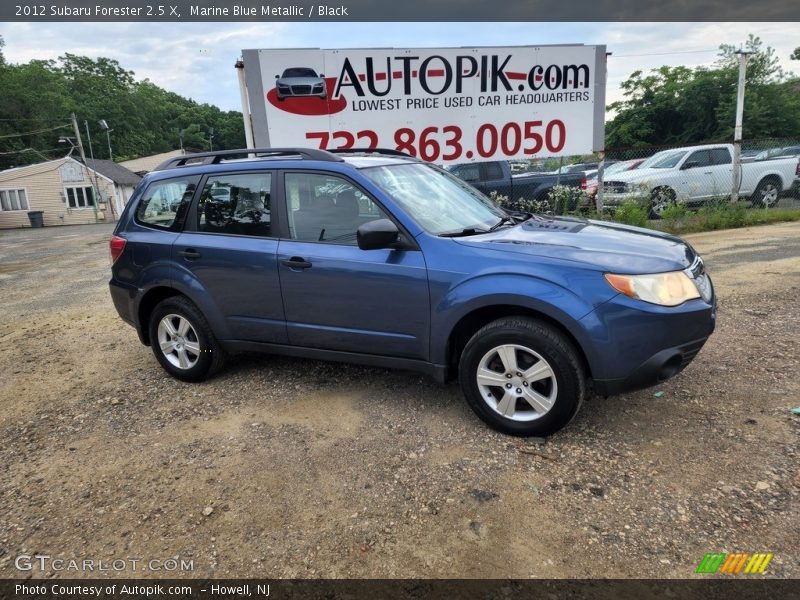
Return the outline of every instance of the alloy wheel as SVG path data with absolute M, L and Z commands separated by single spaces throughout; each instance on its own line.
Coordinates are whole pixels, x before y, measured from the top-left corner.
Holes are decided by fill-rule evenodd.
M 176 368 L 186 370 L 193 368 L 198 361 L 201 352 L 199 339 L 193 326 L 185 317 L 175 314 L 168 314 L 160 320 L 157 331 L 159 347 L 165 358 Z
M 476 373 L 476 380 L 482 398 L 490 408 L 504 417 L 519 422 L 533 421 L 542 417 L 551 410 L 557 398 L 558 388 L 555 374 L 551 366 L 540 354 L 525 346 L 513 344 L 505 344 L 496 347 L 487 352 L 480 361 Z

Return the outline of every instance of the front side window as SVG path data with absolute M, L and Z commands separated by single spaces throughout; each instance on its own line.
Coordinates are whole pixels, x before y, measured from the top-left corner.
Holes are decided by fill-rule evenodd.
M 361 171 L 403 208 L 422 228 L 433 234 L 455 233 L 471 229 L 477 231 L 486 230 L 497 223 L 506 213 L 478 191 L 445 171 L 423 163 L 414 163 L 365 168 Z
M 272 237 L 271 206 L 271 187 L 272 177 L 271 173 L 249 173 L 245 174 L 230 174 L 209 176 L 198 204 L 197 213 L 198 231 L 214 233 L 268 237 Z
M 451 172 L 463 180 L 469 182 L 480 181 L 480 168 L 478 163 L 472 163 L 474 164 L 462 165 L 451 169 Z
M 90 186 L 82 186 L 78 187 L 69 187 L 65 188 L 65 193 L 67 205 L 70 208 L 92 208 L 94 205 L 94 189 Z
M 686 162 L 687 166 L 690 163 L 696 163 L 696 167 L 703 167 L 711 165 L 711 161 L 710 154 L 708 150 L 700 150 L 692 153 L 688 158 Z
M 303 241 L 324 242 L 348 245 L 357 245 L 357 229 L 361 224 L 378 219 L 387 218 L 386 213 L 366 195 L 346 180 L 336 176 L 310 173 L 286 173 L 285 178 L 285 189 L 291 239 Z
M 9 190 L 0 190 L 0 210 L 4 211 L 27 210 L 30 208 L 29 207 L 25 190 L 21 189 L 11 189 Z
M 185 211 L 195 192 L 196 182 L 192 179 L 181 178 L 155 182 L 148 187 L 136 209 L 136 220 L 142 224 L 163 229 L 170 229 L 174 226 L 181 211 Z

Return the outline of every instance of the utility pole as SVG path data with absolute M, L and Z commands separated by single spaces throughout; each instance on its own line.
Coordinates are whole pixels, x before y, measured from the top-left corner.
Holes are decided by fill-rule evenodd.
M 744 100 L 746 77 L 746 69 L 747 57 L 751 52 L 744 51 L 740 49 L 735 53 L 739 55 L 739 72 L 737 94 L 737 99 L 733 147 L 734 153 L 733 160 L 731 202 L 733 203 L 737 202 L 741 179 L 741 154 L 742 132 Z
M 97 166 L 93 154 L 93 149 L 88 125 L 88 121 L 85 120 L 85 127 L 87 135 L 87 139 L 89 144 L 90 150 L 90 156 L 92 160 L 93 164 L 93 169 L 95 182 L 94 187 L 94 193 L 95 197 L 94 202 L 96 206 L 99 199 L 99 182 L 97 174 Z M 109 197 L 109 208 L 112 203 Z M 113 216 L 113 210 L 111 210 L 112 218 Z
M 90 186 L 91 184 L 91 176 L 88 172 L 88 168 L 86 164 L 86 158 L 81 136 L 75 114 L 71 113 L 71 119 L 76 139 L 83 166 L 87 171 L 87 175 L 89 175 Z M 95 220 L 97 224 L 99 221 L 96 197 L 96 192 L 93 185 L 93 192 L 95 195 L 95 199 L 93 199 L 93 205 Z

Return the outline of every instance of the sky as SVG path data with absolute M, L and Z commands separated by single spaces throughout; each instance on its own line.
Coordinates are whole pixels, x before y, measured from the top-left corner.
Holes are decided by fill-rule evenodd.
M 241 110 L 235 62 L 244 48 L 311 48 L 505 46 L 579 43 L 588 44 L 605 44 L 612 54 L 608 60 L 607 99 L 608 103 L 622 99 L 620 85 L 635 70 L 647 70 L 664 65 L 694 67 L 713 63 L 721 43 L 741 45 L 751 32 L 775 49 L 784 69 L 800 72 L 800 61 L 789 61 L 790 53 L 800 44 L 795 23 L 331 23 L 239 23 L 0 23 L 0 34 L 7 44 L 3 51 L 8 62 L 23 63 L 35 59 L 54 59 L 65 53 L 115 59 L 139 79 L 147 78 L 159 86 L 200 102 L 214 104 L 225 110 Z

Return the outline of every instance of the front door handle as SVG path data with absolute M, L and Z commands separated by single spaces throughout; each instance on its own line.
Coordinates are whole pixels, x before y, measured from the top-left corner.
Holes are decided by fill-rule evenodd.
M 185 250 L 178 252 L 178 255 L 187 259 L 192 260 L 200 258 L 201 254 L 195 250 L 190 248 L 185 249 Z
M 288 267 L 292 269 L 304 269 L 312 267 L 312 262 L 307 261 L 303 258 L 295 256 L 287 260 L 282 260 L 281 264 Z

